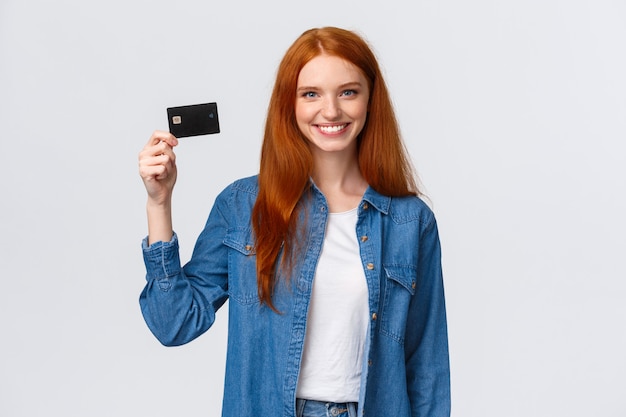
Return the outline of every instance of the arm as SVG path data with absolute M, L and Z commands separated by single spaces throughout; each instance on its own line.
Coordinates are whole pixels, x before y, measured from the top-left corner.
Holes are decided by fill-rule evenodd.
M 177 236 L 166 242 L 158 241 L 149 246 L 147 237 L 143 243 L 144 258 L 147 272 L 147 283 L 140 297 L 140 306 L 147 325 L 158 340 L 166 346 L 175 346 L 185 344 L 204 333 L 214 323 L 217 310 L 223 305 L 228 296 L 228 250 L 223 241 L 227 228 L 227 220 L 223 214 L 229 212 L 223 208 L 228 204 L 222 196 L 218 196 L 205 227 L 198 239 L 191 260 L 181 269 Z
M 423 229 L 418 250 L 418 271 L 416 292 L 409 308 L 409 323 L 415 323 L 406 331 L 405 347 L 407 374 L 407 385 L 413 417 L 450 417 L 450 376 L 447 331 L 446 317 L 439 237 L 435 220 L 433 216 Z
M 217 203 L 212 211 L 206 226 L 197 243 L 190 263 L 183 270 L 179 257 L 178 240 L 172 229 L 171 200 L 177 173 L 173 148 L 179 142 L 170 133 L 156 131 L 139 155 L 140 173 L 148 193 L 147 212 L 149 233 L 143 244 L 144 260 L 147 272 L 147 283 L 140 297 L 141 309 L 148 327 L 163 345 L 180 345 L 186 343 L 200 335 L 210 327 L 214 321 L 216 310 L 226 301 L 227 279 L 227 270 L 225 249 L 221 242 L 226 229 L 226 221 Z

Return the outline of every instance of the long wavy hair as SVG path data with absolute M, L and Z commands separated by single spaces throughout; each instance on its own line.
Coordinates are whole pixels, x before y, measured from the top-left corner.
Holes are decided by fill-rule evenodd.
M 258 180 L 259 191 L 252 215 L 252 223 L 255 239 L 258 294 L 261 301 L 276 311 L 272 301 L 272 296 L 276 283 L 278 257 L 282 253 L 281 267 L 289 269 L 290 261 L 299 250 L 295 239 L 299 225 L 299 202 L 308 186 L 314 169 L 312 156 L 308 142 L 299 129 L 295 118 L 295 105 L 298 76 L 305 64 L 318 55 L 325 54 L 339 57 L 355 65 L 363 74 L 367 80 L 370 92 L 368 117 L 357 142 L 359 168 L 368 185 L 381 194 L 394 197 L 420 194 L 413 168 L 402 140 L 390 97 L 375 56 L 365 40 L 352 31 L 331 27 L 306 30 L 288 49 L 279 66 L 273 91 L 269 104 L 262 147 Z

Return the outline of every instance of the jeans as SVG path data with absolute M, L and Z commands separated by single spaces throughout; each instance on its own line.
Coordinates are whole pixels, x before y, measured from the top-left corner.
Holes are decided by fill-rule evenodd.
M 315 401 L 311 400 L 297 399 L 296 404 L 296 417 L 357 417 L 357 403 L 349 402 L 351 403 L 339 403 Z

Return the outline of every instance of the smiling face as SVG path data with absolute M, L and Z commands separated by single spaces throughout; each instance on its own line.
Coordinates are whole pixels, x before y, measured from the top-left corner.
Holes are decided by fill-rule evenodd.
M 317 56 L 308 62 L 301 70 L 298 78 L 295 107 L 295 114 L 298 127 L 305 137 L 309 140 L 314 157 L 329 152 L 345 154 L 354 157 L 356 153 L 357 138 L 366 122 L 368 106 L 369 90 L 367 81 L 359 69 L 351 63 L 339 57 L 322 54 Z

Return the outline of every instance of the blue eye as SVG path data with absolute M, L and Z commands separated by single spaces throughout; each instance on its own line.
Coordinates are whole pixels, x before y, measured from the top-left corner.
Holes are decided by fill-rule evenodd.
M 342 95 L 350 97 L 349 96 L 357 95 L 356 94 L 358 93 L 354 90 L 345 90 L 342 94 Z
M 308 98 L 314 98 L 316 97 L 316 93 L 312 91 L 307 91 L 302 94 L 303 97 Z

